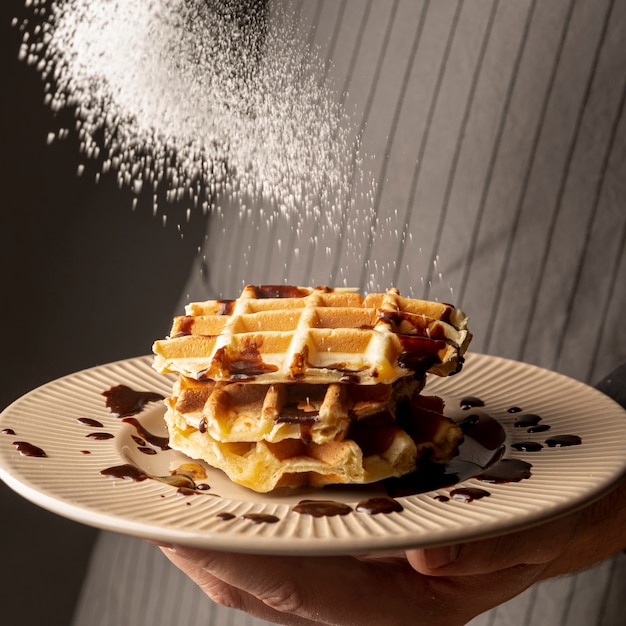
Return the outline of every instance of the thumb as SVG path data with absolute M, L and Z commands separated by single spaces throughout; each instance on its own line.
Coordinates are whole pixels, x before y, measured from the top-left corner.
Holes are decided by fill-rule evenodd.
M 567 549 L 578 525 L 579 516 L 574 514 L 546 524 L 510 534 L 504 535 L 469 543 L 407 551 L 407 560 L 420 573 L 432 576 L 453 576 L 486 574 L 500 571 L 520 565 L 548 565 L 563 554 Z

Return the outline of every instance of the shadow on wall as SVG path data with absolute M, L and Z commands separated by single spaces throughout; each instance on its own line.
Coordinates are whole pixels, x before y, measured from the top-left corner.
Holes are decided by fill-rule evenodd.
M 151 201 L 141 202 L 133 211 L 129 193 L 119 190 L 112 176 L 94 185 L 95 166 L 89 163 L 83 176 L 76 176 L 81 159 L 74 140 L 46 145 L 46 136 L 60 123 L 43 105 L 42 83 L 35 71 L 17 60 L 19 33 L 10 26 L 11 18 L 23 9 L 5 1 L 0 8 L 0 58 L 5 84 L 0 128 L 2 205 L 0 217 L 1 326 L 3 330 L 3 358 L 0 409 L 31 389 L 57 377 L 94 365 L 150 352 L 152 341 L 166 333 L 198 245 L 203 240 L 207 220 L 195 213 L 186 224 L 184 207 L 170 207 L 167 228 L 152 213 Z M 19 497 L 0 482 L 0 535 L 3 539 L 0 599 L 4 624 L 68 625 L 95 531 L 42 510 Z M 175 224 L 184 223 L 182 239 Z

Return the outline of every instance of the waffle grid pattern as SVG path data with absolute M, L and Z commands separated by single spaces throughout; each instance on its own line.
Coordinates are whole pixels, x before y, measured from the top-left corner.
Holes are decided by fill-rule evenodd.
M 154 342 L 155 368 L 162 373 L 178 373 L 197 380 L 267 382 L 388 384 L 404 376 L 422 375 L 429 372 L 444 376 L 458 372 L 462 366 L 463 355 L 471 337 L 467 329 L 465 314 L 451 305 L 404 298 L 393 288 L 382 294 L 370 294 L 364 298 L 353 289 L 320 287 L 246 286 L 237 300 L 213 300 L 187 305 L 186 315 L 175 318 L 169 338 Z

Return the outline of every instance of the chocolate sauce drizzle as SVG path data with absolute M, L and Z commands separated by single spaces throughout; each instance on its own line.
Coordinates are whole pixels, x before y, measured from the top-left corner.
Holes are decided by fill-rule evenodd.
M 295 286 L 283 285 L 258 285 L 252 286 L 256 299 L 292 298 L 299 298 L 308 296 L 308 291 Z
M 132 417 L 128 417 L 121 420 L 125 423 L 127 423 L 133 426 L 141 437 L 151 446 L 156 449 L 163 451 L 169 450 L 169 438 L 156 435 L 150 432 L 141 424 L 137 418 Z
M 85 417 L 80 417 L 82 418 L 77 418 L 77 422 L 83 425 L 85 425 L 94 428 L 102 428 L 103 424 L 99 421 L 91 418 Z
M 250 521 L 256 524 L 265 523 L 275 523 L 281 520 L 278 517 L 273 515 L 260 513 L 247 513 L 241 516 L 244 519 Z
M 388 497 L 377 497 L 361 501 L 356 505 L 355 510 L 358 512 L 374 515 L 379 514 L 389 514 L 395 512 L 401 512 L 405 509 L 398 501 Z
M 468 503 L 490 496 L 490 492 L 480 488 L 470 487 L 462 487 L 451 490 L 450 496 L 453 500 L 457 500 L 463 502 Z
M 486 406 L 483 400 L 477 397 L 473 396 L 467 396 L 460 400 L 460 407 L 464 410 L 468 410 L 472 408 L 477 408 Z
M 550 430 L 551 426 L 547 424 L 540 424 L 536 426 L 531 426 L 531 427 L 527 429 L 527 432 L 531 434 L 544 432 L 548 430 Z
M 110 433 L 104 432 L 94 432 L 86 435 L 86 438 L 88 438 L 96 440 L 106 440 L 114 438 L 114 435 Z
M 504 458 L 497 462 L 497 463 L 476 475 L 476 479 L 482 482 L 497 484 L 516 482 L 530 478 L 532 465 L 525 461 L 517 459 L 510 459 Z
M 342 516 L 351 513 L 353 509 L 349 505 L 342 503 L 329 500 L 302 500 L 292 508 L 293 512 L 301 514 L 310 515 L 313 517 L 323 517 Z
M 471 503 L 492 495 L 487 489 L 459 484 L 470 478 L 489 484 L 511 483 L 529 479 L 532 474 L 532 463 L 516 458 L 505 458 L 505 433 L 500 423 L 479 410 L 469 414 L 458 422 L 464 434 L 483 450 L 489 460 L 482 466 L 470 461 L 457 458 L 444 465 L 426 463 L 413 474 L 396 479 L 388 479 L 380 483 L 387 495 L 365 499 L 352 506 L 343 502 L 326 499 L 306 499 L 291 507 L 292 513 L 320 518 L 353 514 L 386 514 L 401 513 L 404 509 L 397 497 L 447 489 L 447 493 L 433 493 L 432 498 L 443 503 L 452 501 Z M 105 393 L 108 407 L 125 422 L 133 426 L 139 434 L 131 436 L 141 452 L 152 454 L 169 449 L 168 438 L 151 434 L 135 417 L 123 417 L 142 410 L 146 403 L 162 399 L 161 395 L 151 392 L 138 392 L 119 384 Z M 193 478 L 184 472 L 163 476 L 152 475 L 134 465 L 128 463 L 102 470 L 104 476 L 141 482 L 150 479 L 175 487 L 178 493 L 185 496 L 204 493 L 210 490 L 210 485 L 204 483 L 196 484 Z M 519 452 L 537 453 L 545 447 L 580 446 L 581 438 L 574 435 L 560 435 L 541 442 L 531 440 L 513 442 L 510 447 Z M 302 429 L 306 440 L 306 430 L 318 417 L 317 412 L 286 407 L 278 421 L 298 424 Z M 540 424 L 541 416 L 528 413 L 517 416 L 514 427 L 527 429 L 528 434 L 543 432 L 549 429 L 550 425 Z M 246 513 L 239 517 L 256 524 L 280 522 L 279 516 L 263 513 Z M 465 411 L 486 406 L 482 398 L 467 396 L 460 401 L 460 408 Z M 236 514 L 224 511 L 215 516 L 224 521 L 236 519 Z M 79 418 L 82 423 L 96 428 L 96 423 L 88 418 Z M 513 406 L 506 411 L 511 414 L 522 413 L 521 407 Z M 89 433 L 88 438 L 104 438 L 108 433 Z M 280 291 L 269 291 L 273 296 Z M 255 360 L 251 349 L 251 361 Z
M 237 381 L 248 381 L 253 380 L 258 376 L 270 372 L 278 371 L 278 367 L 272 364 L 265 363 L 259 350 L 260 345 L 252 341 L 248 341 L 238 354 L 236 358 L 232 358 L 228 351 L 225 347 L 219 348 L 214 355 L 214 362 L 218 363 L 221 370 L 228 373 L 230 380 Z
M 44 450 L 30 443 L 23 441 L 14 441 L 13 444 L 16 448 L 19 453 L 23 456 L 45 458 L 48 456 Z
M 468 486 L 454 486 L 471 477 L 488 485 L 522 481 L 531 477 L 532 464 L 518 458 L 503 458 L 505 435 L 500 423 L 479 412 L 466 415 L 459 423 L 464 434 L 489 453 L 490 461 L 483 467 L 469 461 L 457 458 L 445 465 L 426 464 L 413 474 L 380 483 L 388 495 L 361 500 L 354 506 L 328 499 L 303 500 L 291 508 L 292 513 L 320 518 L 353 514 L 385 514 L 402 513 L 403 507 L 396 497 L 447 489 L 448 494 L 434 493 L 432 498 L 443 503 L 453 500 L 469 504 L 492 495 L 486 489 Z M 124 385 L 117 385 L 104 392 L 107 406 L 113 414 L 135 428 L 137 435 L 131 435 L 139 451 L 145 454 L 153 454 L 170 449 L 168 437 L 157 436 L 146 429 L 139 420 L 131 416 L 141 412 L 147 403 L 163 400 L 163 396 L 157 392 L 137 391 Z M 205 494 L 218 497 L 207 483 L 198 483 L 186 472 L 177 472 L 164 476 L 152 475 L 130 462 L 101 470 L 102 476 L 139 482 L 155 480 L 175 488 L 177 494 L 184 496 Z M 579 436 L 566 434 L 552 437 L 542 442 L 530 440 L 513 442 L 510 447 L 518 452 L 539 453 L 545 447 L 558 448 L 579 445 L 583 442 Z M 305 440 L 308 429 L 318 417 L 318 412 L 287 408 L 279 420 L 300 425 Z M 531 413 L 518 415 L 514 424 L 515 428 L 525 428 L 528 434 L 544 432 L 551 426 L 541 423 L 541 416 Z M 234 369 L 251 376 L 265 366 L 256 362 L 255 350 L 251 348 L 248 362 L 234 364 Z M 25 441 L 12 442 L 22 456 L 48 457 L 44 450 Z M 280 522 L 279 516 L 263 513 L 246 513 L 240 517 L 255 524 Z M 485 406 L 484 400 L 468 395 L 459 402 L 463 411 Z M 290 297 L 281 287 L 267 288 L 260 297 Z M 103 423 L 88 417 L 81 417 L 76 421 L 91 428 L 103 428 Z M 115 437 L 110 433 L 98 431 L 88 433 L 85 437 L 95 440 L 106 440 Z M 236 515 L 224 511 L 217 514 L 218 518 L 224 521 L 236 519 Z M 519 414 L 523 409 L 513 406 L 506 411 L 512 414 Z M 14 429 L 4 428 L 2 434 L 15 435 Z M 89 450 L 82 450 L 82 454 L 89 454 Z
M 514 423 L 514 428 L 523 428 L 536 427 L 542 419 L 540 415 L 529 413 L 527 414 L 523 414 L 519 416 Z
M 200 488 L 190 476 L 184 473 L 177 473 L 161 476 L 153 475 L 130 463 L 126 463 L 101 470 L 100 473 L 104 476 L 120 479 L 129 480 L 136 482 L 141 482 L 150 479 L 169 485 L 176 488 L 178 493 L 182 495 L 188 495 L 201 493 L 204 494 L 211 488 L 207 485 Z M 219 497 L 217 494 L 207 494 Z
M 546 445 L 549 447 L 566 447 L 579 445 L 582 443 L 582 439 L 576 435 L 559 435 L 546 440 Z
M 527 441 L 518 442 L 511 444 L 512 448 L 518 451 L 527 452 L 538 452 L 543 449 L 543 445 L 539 442 Z
M 133 464 L 124 464 L 107 468 L 100 471 L 101 474 L 105 476 L 119 479 L 130 480 L 137 482 L 141 482 L 151 477 L 151 476 Z
M 228 512 L 221 512 L 217 514 L 215 516 L 223 521 L 228 521 L 232 520 L 236 518 L 236 515 L 232 513 Z
M 106 400 L 106 405 L 115 417 L 126 417 L 140 413 L 144 408 L 147 403 L 161 401 L 165 399 L 160 393 L 148 391 L 137 391 L 125 385 L 120 384 L 112 387 L 108 390 L 102 393 Z

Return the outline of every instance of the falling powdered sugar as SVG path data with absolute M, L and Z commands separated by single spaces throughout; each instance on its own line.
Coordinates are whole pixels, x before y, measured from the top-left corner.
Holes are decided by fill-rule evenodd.
M 103 172 L 114 171 L 120 184 L 138 194 L 151 188 L 155 213 L 163 191 L 167 200 L 188 201 L 191 207 L 214 208 L 220 194 L 239 195 L 242 205 L 248 200 L 260 200 L 264 211 L 323 219 L 326 229 L 337 223 L 351 196 L 355 174 L 355 140 L 347 118 L 321 79 L 315 56 L 293 45 L 296 22 L 288 18 L 268 20 L 266 4 L 247 0 L 139 0 L 131 3 L 126 0 L 27 0 L 34 17 L 18 25 L 24 35 L 19 57 L 37 68 L 44 82 L 46 103 L 55 111 L 73 109 L 75 129 L 62 129 L 48 138 L 53 140 L 77 131 L 83 154 L 100 162 Z

